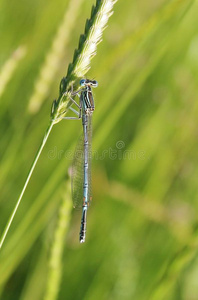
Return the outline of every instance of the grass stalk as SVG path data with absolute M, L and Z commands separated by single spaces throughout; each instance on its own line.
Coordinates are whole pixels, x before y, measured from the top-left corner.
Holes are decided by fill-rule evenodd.
M 51 249 L 51 255 L 49 265 L 49 271 L 47 281 L 47 286 L 45 296 L 44 295 L 44 300 L 53 300 L 57 299 L 57 297 L 61 280 L 61 276 L 62 270 L 61 271 L 62 260 L 62 256 L 65 243 L 65 237 L 68 230 L 71 216 L 71 211 L 72 207 L 70 199 L 70 193 L 68 193 L 65 198 L 65 194 L 63 197 L 62 204 L 61 202 L 59 213 L 59 217 L 57 225 L 55 232 L 54 240 Z M 70 190 L 70 183 L 68 180 L 66 191 Z
M 29 182 L 35 167 L 43 149 L 47 141 L 49 135 L 53 126 L 53 122 L 50 122 L 50 123 L 47 129 L 42 142 L 38 150 L 36 155 L 29 172 L 22 190 L 20 195 L 14 208 L 9 219 L 3 232 L 0 241 L 0 249 L 1 249 L 8 232 L 13 220 L 19 206 L 22 198 Z
M 1 69 L 0 76 L 0 98 L 4 92 L 7 85 L 11 78 L 13 77 L 14 73 L 14 72 L 18 66 L 20 61 L 26 54 L 26 47 L 24 46 L 19 46 L 12 54 L 11 56 L 5 63 Z

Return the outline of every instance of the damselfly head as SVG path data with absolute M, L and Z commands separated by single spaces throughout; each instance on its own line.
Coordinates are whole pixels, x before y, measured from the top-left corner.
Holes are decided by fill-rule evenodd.
M 80 85 L 82 86 L 86 86 L 97 87 L 98 86 L 98 82 L 95 80 L 83 79 L 81 80 L 80 81 Z

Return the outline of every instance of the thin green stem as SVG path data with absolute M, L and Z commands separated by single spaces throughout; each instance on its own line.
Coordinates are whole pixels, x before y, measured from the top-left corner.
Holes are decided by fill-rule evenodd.
M 1 249 L 8 232 L 13 220 L 19 206 L 22 198 L 29 182 L 35 167 L 43 149 L 45 145 L 54 123 L 51 121 L 45 133 L 44 137 L 40 146 L 38 150 L 34 160 L 31 167 L 24 185 L 20 195 L 14 208 L 9 219 L 1 237 L 0 242 L 0 249 Z
M 68 181 L 65 187 L 65 183 L 64 185 L 64 193 L 61 205 L 60 204 L 59 217 L 55 233 L 54 239 L 51 250 L 51 255 L 50 259 L 48 276 L 47 281 L 47 287 L 46 292 L 44 298 L 46 300 L 53 300 L 57 299 L 57 297 L 59 290 L 61 280 L 62 270 L 62 260 L 63 252 L 65 244 L 65 237 L 69 228 L 69 225 L 71 217 L 71 212 L 72 206 L 70 198 L 70 193 L 69 191 L 66 195 L 65 190 L 70 191 L 70 182 Z
M 10 80 L 13 76 L 14 72 L 18 66 L 20 61 L 26 54 L 26 47 L 22 45 L 21 45 L 13 52 L 11 56 L 5 63 L 1 68 L 0 77 L 0 98 L 4 92 L 7 85 Z

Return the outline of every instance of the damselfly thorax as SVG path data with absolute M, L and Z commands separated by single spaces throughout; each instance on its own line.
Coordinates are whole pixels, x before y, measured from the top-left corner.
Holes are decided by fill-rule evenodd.
M 93 80 L 83 79 L 80 81 L 80 85 L 84 87 L 81 92 L 80 98 L 80 102 L 82 105 L 82 109 L 83 109 L 85 113 L 92 112 L 95 110 L 95 106 L 92 92 L 91 87 L 97 87 L 98 84 L 97 81 Z

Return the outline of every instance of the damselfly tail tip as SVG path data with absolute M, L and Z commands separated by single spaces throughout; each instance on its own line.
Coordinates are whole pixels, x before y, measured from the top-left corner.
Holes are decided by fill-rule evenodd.
M 80 237 L 80 241 L 79 239 L 80 243 L 84 243 L 85 242 L 85 238 L 84 237 Z

